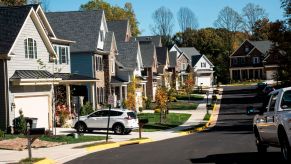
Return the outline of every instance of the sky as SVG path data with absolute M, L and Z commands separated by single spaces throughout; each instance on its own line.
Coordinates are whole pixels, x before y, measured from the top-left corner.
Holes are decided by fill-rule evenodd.
M 273 21 L 280 19 L 283 19 L 283 11 L 280 7 L 280 0 L 104 0 L 107 2 L 111 4 L 111 5 L 123 7 L 126 2 L 131 2 L 136 15 L 137 19 L 139 23 L 139 28 L 143 35 L 150 35 L 152 34 L 150 26 L 153 25 L 152 17 L 152 13 L 157 9 L 162 6 L 169 8 L 173 12 L 175 24 L 174 25 L 174 32 L 178 32 L 180 29 L 176 17 L 178 11 L 180 7 L 187 7 L 191 9 L 195 14 L 198 21 L 199 27 L 197 28 L 213 27 L 213 23 L 217 18 L 219 11 L 225 7 L 228 6 L 232 8 L 239 13 L 241 13 L 243 7 L 248 3 L 253 3 L 259 5 L 266 10 L 267 13 L 270 20 Z M 81 4 L 86 4 L 89 0 L 49 0 L 49 5 L 48 10 L 52 12 L 57 11 L 74 11 L 79 10 Z

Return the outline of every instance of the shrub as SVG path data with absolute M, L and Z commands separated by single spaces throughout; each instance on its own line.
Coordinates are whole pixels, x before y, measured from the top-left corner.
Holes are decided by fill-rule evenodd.
M 145 105 L 146 109 L 151 109 L 152 105 L 151 100 L 152 99 L 148 98 L 145 100 Z
M 171 96 L 170 98 L 169 96 L 169 101 L 172 102 L 177 102 L 177 98 L 175 96 Z
M 143 108 L 141 107 L 139 107 L 139 112 L 142 112 L 143 110 Z
M 4 135 L 4 131 L 0 130 L 0 141 L 4 139 L 5 133 Z
M 81 106 L 80 113 L 81 116 L 87 115 L 93 112 L 94 112 L 92 104 L 90 102 L 86 102 L 84 106 L 82 108 Z
M 21 133 L 19 134 L 24 134 L 26 133 L 27 125 L 26 121 L 24 117 L 23 112 L 24 111 L 20 110 L 19 111 L 20 116 L 19 117 L 14 119 L 14 133 L 18 134 Z
M 69 119 L 70 113 L 66 105 L 58 105 L 56 108 L 56 114 L 59 118 L 59 125 L 61 126 L 65 125 L 67 120 Z
M 158 108 L 157 107 L 154 111 L 154 113 L 161 113 L 161 110 Z

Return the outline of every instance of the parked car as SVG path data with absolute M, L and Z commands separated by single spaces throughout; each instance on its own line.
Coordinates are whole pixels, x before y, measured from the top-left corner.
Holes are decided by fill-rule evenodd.
M 266 108 L 254 117 L 253 125 L 254 133 L 256 138 L 256 142 L 257 148 L 259 152 L 266 152 L 269 146 L 280 147 L 282 153 L 285 160 L 291 162 L 291 87 L 287 87 L 289 88 L 284 88 L 273 91 L 269 94 L 269 101 Z
M 258 90 L 262 90 L 268 85 L 266 83 L 260 82 L 258 83 L 257 84 L 257 88 Z
M 137 129 L 138 129 L 138 120 L 136 115 L 135 112 L 126 109 L 120 110 L 122 109 L 111 109 L 109 113 L 109 109 L 103 109 L 94 112 L 88 115 L 82 116 L 80 116 L 79 121 L 77 117 L 73 122 L 73 126 L 77 131 L 82 132 L 87 132 L 85 131 L 91 132 L 94 130 L 107 130 L 108 118 L 108 114 L 110 113 L 110 117 L 109 130 L 114 131 L 114 133 L 119 134 L 129 134 L 132 130 Z
M 271 92 L 275 90 L 274 87 L 268 85 L 262 90 L 263 94 L 267 95 Z

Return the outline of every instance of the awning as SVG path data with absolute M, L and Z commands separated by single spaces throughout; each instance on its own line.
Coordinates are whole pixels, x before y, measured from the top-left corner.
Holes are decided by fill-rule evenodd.
M 94 78 L 88 76 L 76 74 L 66 73 L 55 73 L 55 78 L 59 78 L 63 79 L 59 82 L 62 83 L 81 83 L 96 82 L 101 80 Z
M 59 78 L 56 78 L 49 72 L 45 70 L 16 70 L 10 79 L 10 80 L 13 84 L 14 85 L 44 85 L 57 84 L 63 79 Z

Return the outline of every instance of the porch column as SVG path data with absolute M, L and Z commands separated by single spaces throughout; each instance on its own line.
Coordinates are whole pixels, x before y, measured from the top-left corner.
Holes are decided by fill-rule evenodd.
M 125 87 L 125 100 L 127 100 L 127 84 Z
M 230 69 L 230 78 L 232 80 L 233 79 L 233 74 L 232 73 L 234 73 L 232 72 L 232 69 Z M 198 85 L 197 83 L 198 83 L 198 80 L 197 81 L 196 83 Z M 198 77 L 198 74 L 197 77 Z M 197 78 L 197 79 L 199 79 Z
M 122 88 L 122 84 L 120 87 L 119 85 L 119 93 L 120 97 L 119 97 L 121 104 L 123 101 Z
M 241 69 L 239 70 L 240 76 L 240 80 L 242 80 L 242 70 Z
M 144 96 L 147 97 L 146 90 L 146 84 L 143 84 L 144 92 Z
M 95 94 L 95 90 L 94 83 L 92 83 L 90 84 L 91 96 L 91 101 L 93 105 L 93 109 L 96 109 L 96 100 L 95 102 L 96 99 Z
M 69 110 L 70 114 L 71 112 L 71 98 L 70 95 L 71 97 L 70 85 L 68 84 L 66 84 L 66 99 Z
M 247 69 L 247 76 L 249 80 L 249 69 Z

